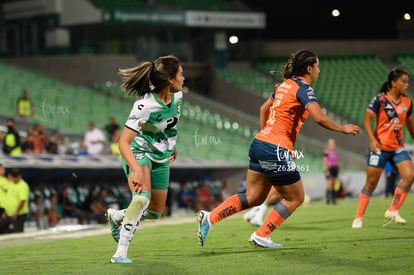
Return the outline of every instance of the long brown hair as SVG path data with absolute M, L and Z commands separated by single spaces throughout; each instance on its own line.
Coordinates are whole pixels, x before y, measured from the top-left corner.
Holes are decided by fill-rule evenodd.
M 181 61 L 173 55 L 169 55 L 160 57 L 153 61 L 146 61 L 135 67 L 123 69 L 119 69 L 119 74 L 122 79 L 121 89 L 127 92 L 127 95 L 142 96 L 154 90 L 156 92 L 160 91 L 169 84 L 168 79 L 170 77 L 174 78 L 178 72 L 181 65 Z

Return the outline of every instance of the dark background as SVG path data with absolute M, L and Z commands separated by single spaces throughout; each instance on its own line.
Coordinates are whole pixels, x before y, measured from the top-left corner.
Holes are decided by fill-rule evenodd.
M 249 1 L 245 0 L 244 3 L 249 6 L 258 11 L 265 11 L 267 18 L 267 27 L 263 35 L 263 39 L 354 39 L 371 38 L 375 39 L 384 38 L 398 38 L 397 23 L 402 20 L 403 12 L 409 12 L 414 17 L 414 1 L 359 1 L 351 0 L 307 1 L 284 1 L 262 0 Z M 331 10 L 335 8 L 339 9 L 341 13 L 340 17 L 335 18 L 331 16 Z

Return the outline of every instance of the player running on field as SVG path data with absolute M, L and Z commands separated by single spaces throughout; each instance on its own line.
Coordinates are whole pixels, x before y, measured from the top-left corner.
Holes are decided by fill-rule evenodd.
M 320 71 L 318 57 L 313 53 L 307 50 L 299 50 L 291 56 L 284 69 L 283 75 L 286 80 L 276 88 L 275 99 L 270 109 L 266 125 L 256 136 L 250 145 L 249 154 L 249 165 L 246 178 L 246 193 L 237 194 L 230 197 L 210 212 L 201 210 L 198 214 L 198 240 L 201 246 L 205 245 L 206 237 L 213 224 L 245 209 L 259 205 L 264 201 L 273 185 L 283 198 L 275 206 L 271 211 L 260 228 L 250 236 L 249 240 L 252 244 L 268 248 L 281 247 L 270 239 L 269 235 L 277 228 L 301 205 L 304 199 L 304 193 L 303 186 L 299 172 L 291 155 L 298 133 L 309 114 L 320 125 L 331 130 L 348 134 L 359 134 L 359 127 L 355 125 L 340 125 L 323 113 L 319 105 L 311 84 L 317 80 Z
M 182 89 L 184 78 L 180 60 L 173 55 L 160 57 L 153 62 L 144 62 L 136 67 L 119 70 L 123 79 L 122 88 L 130 95 L 138 96 L 126 122 L 119 141 L 119 147 L 122 158 L 123 169 L 128 179 L 128 185 L 132 195 L 132 199 L 126 210 L 119 210 L 109 209 L 107 215 L 114 239 L 118 242 L 117 250 L 111 258 L 111 263 L 131 263 L 132 261 L 127 255 L 129 246 L 139 222 L 145 210 L 146 218 L 160 218 L 165 207 L 169 182 L 170 164 L 176 157 L 177 122 L 180 116 L 180 109 L 182 105 Z

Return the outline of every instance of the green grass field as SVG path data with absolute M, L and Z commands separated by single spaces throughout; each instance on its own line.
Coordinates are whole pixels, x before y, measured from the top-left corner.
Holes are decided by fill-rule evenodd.
M 207 239 L 205 246 L 200 248 L 195 237 L 196 228 L 195 215 L 192 223 L 146 227 L 138 230 L 129 250 L 129 256 L 134 262 L 130 265 L 120 265 L 110 264 L 109 259 L 117 247 L 111 238 L 108 225 L 108 234 L 89 237 L 35 241 L 22 239 L 12 244 L 7 241 L 0 242 L 0 274 L 192 274 L 379 274 L 414 274 L 414 194 L 409 194 L 400 213 L 408 220 L 406 225 L 389 224 L 385 226 L 383 215 L 392 200 L 381 197 L 373 198 L 367 210 L 363 229 L 352 229 L 351 226 L 357 206 L 357 200 L 340 200 L 336 206 L 328 206 L 322 202 L 312 202 L 302 206 L 278 229 L 271 234 L 272 239 L 284 245 L 281 249 L 269 250 L 250 246 L 247 240 L 255 228 L 241 219 L 243 212 L 237 214 L 233 217 L 215 224 Z

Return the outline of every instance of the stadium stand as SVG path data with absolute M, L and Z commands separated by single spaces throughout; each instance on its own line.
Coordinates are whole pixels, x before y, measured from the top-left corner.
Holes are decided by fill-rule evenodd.
M 396 53 L 394 56 L 395 60 L 400 64 L 405 66 L 408 70 L 410 72 L 410 76 L 414 74 L 414 53 Z
M 379 58 L 374 55 L 350 55 L 320 56 L 320 67 L 321 73 L 318 78 L 317 82 L 313 85 L 319 100 L 322 104 L 331 110 L 342 116 L 349 121 L 362 125 L 362 121 L 365 113 L 365 107 L 378 92 L 380 84 L 387 78 L 388 68 Z M 283 71 L 283 66 L 286 61 L 279 58 L 274 61 L 270 60 L 260 60 L 258 66 L 263 72 L 274 71 Z
M 15 102 L 20 91 L 24 88 L 28 89 L 29 94 L 33 101 L 35 112 L 33 123 L 40 123 L 49 128 L 57 129 L 63 134 L 69 134 L 82 136 L 86 130 L 88 121 L 94 121 L 99 128 L 105 125 L 109 116 L 113 115 L 117 121 L 124 121 L 128 114 L 132 102 L 132 98 L 126 98 L 121 92 L 118 85 L 111 86 L 113 91 L 108 94 L 82 87 L 73 86 L 56 80 L 45 75 L 16 67 L 0 61 L 1 80 L 3 91 L 2 103 L 6 108 L 2 109 L 1 115 L 15 117 Z M 250 127 L 229 119 L 217 113 L 213 113 L 208 110 L 184 101 L 182 112 L 182 119 L 178 146 L 187 149 L 180 152 L 180 156 L 208 160 L 223 160 L 239 164 L 247 164 L 246 149 L 254 133 Z M 108 87 L 104 85 L 96 85 L 97 88 Z

